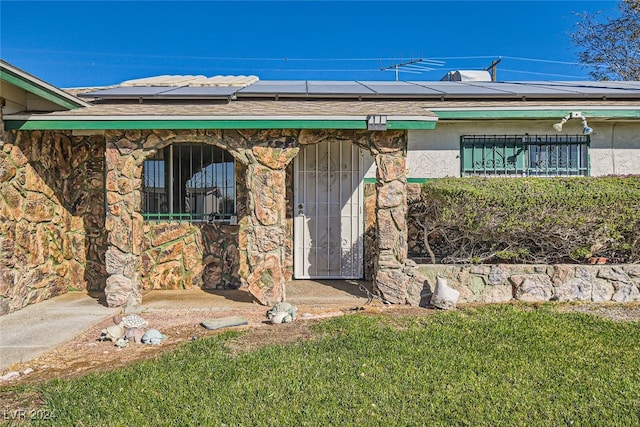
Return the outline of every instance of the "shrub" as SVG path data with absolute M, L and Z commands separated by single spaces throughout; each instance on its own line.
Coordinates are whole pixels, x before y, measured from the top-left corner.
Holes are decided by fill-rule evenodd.
M 640 176 L 608 176 L 603 177 L 521 178 L 485 178 L 481 177 L 447 178 L 427 182 L 422 186 L 421 198 L 410 204 L 410 218 L 427 229 L 425 241 L 426 252 L 433 250 L 433 258 L 438 258 L 444 263 L 493 262 L 543 263 L 580 262 L 591 256 L 606 257 L 618 262 L 640 262 Z

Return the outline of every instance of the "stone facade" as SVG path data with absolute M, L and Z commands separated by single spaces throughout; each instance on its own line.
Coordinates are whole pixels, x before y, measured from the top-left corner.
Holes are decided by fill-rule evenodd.
M 386 150 L 376 155 L 377 173 L 376 193 L 377 201 L 376 207 L 377 241 L 377 259 L 375 265 L 375 286 L 378 292 L 383 295 L 386 300 L 392 303 L 401 304 L 409 302 L 409 297 L 407 293 L 409 277 L 403 272 L 407 258 L 407 205 L 405 151 L 400 150 L 392 151 L 391 147 Z
M 100 136 L 73 137 L 61 132 L 12 132 L 5 133 L 0 143 L 0 315 L 12 312 L 25 306 L 66 292 L 70 289 L 101 290 L 105 285 L 106 273 L 104 265 L 106 238 L 104 231 L 104 200 L 103 183 L 104 161 L 104 139 Z
M 373 281 L 375 274 L 375 262 L 377 258 L 377 247 L 376 207 L 377 202 L 376 193 L 376 183 L 364 183 L 364 242 L 364 279 L 367 281 Z
M 159 222 L 145 222 L 144 226 L 140 276 L 142 290 L 161 289 L 190 289 L 194 287 L 205 289 L 238 289 L 242 283 L 239 274 L 238 226 L 219 223 Z
M 471 302 L 494 303 L 517 301 L 531 302 L 560 301 L 623 302 L 640 301 L 640 265 L 522 265 L 499 264 L 497 265 L 417 265 L 407 268 L 406 272 L 410 277 L 409 293 L 411 297 L 410 303 L 416 305 L 428 302 L 436 282 L 436 277 L 446 278 L 449 285 L 460 292 L 460 302 Z
M 141 290 L 148 287 L 237 286 L 236 279 L 262 304 L 271 305 L 286 298 L 284 283 L 291 278 L 293 262 L 292 227 L 291 164 L 301 145 L 314 144 L 324 140 L 349 141 L 369 151 L 377 158 L 378 176 L 375 216 L 376 229 L 374 242 L 376 257 L 373 268 L 377 289 L 389 299 L 399 302 L 407 300 L 403 288 L 407 280 L 402 274 L 407 250 L 406 227 L 406 194 L 405 183 L 406 131 L 376 132 L 329 130 L 187 130 L 183 131 L 107 131 L 106 136 L 106 196 L 107 208 L 105 226 L 108 233 L 108 249 L 105 255 L 108 277 L 105 290 L 107 302 L 110 306 L 137 305 L 141 300 Z M 140 212 L 142 166 L 144 159 L 172 143 L 207 143 L 223 148 L 233 156 L 242 171 L 237 177 L 238 188 L 246 187 L 246 195 L 238 196 L 237 262 L 235 266 L 234 230 L 223 231 L 218 227 L 172 224 L 146 225 Z M 204 242 L 218 241 L 226 242 L 214 255 Z M 158 240 L 158 235 L 168 235 Z

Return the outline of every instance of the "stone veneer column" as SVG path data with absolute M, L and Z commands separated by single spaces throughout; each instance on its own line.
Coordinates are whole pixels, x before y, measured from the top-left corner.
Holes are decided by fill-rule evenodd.
M 285 168 L 299 151 L 299 147 L 277 147 L 255 146 L 247 150 L 248 164 L 246 178 L 249 197 L 249 215 L 241 220 L 239 246 L 242 256 L 240 276 L 246 281 L 249 292 L 262 304 L 271 306 L 286 299 L 285 288 L 285 273 L 286 205 Z
M 408 302 L 408 290 L 409 278 L 403 271 L 408 251 L 406 214 L 407 216 L 406 165 L 404 149 L 392 152 L 378 152 L 375 157 L 377 166 L 377 203 L 376 208 L 378 257 L 375 268 L 375 286 L 388 302 L 404 304 Z
M 107 134 L 105 160 L 106 158 L 106 191 L 107 209 L 105 223 L 108 247 L 105 256 L 106 271 L 109 275 L 106 281 L 105 293 L 107 305 L 111 307 L 122 306 L 138 306 L 142 300 L 138 275 L 140 263 L 143 220 L 139 212 L 135 189 L 140 187 L 141 181 L 141 168 L 136 166 L 135 153 L 138 145 L 126 138 L 119 138 L 123 135 L 113 135 Z

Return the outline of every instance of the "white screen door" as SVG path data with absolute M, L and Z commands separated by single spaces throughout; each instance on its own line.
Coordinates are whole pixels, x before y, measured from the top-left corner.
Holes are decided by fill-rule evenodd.
M 359 279 L 363 277 L 363 191 L 362 154 L 358 146 L 347 141 L 333 142 L 324 141 L 314 145 L 303 146 L 294 163 L 294 277 L 300 279 Z

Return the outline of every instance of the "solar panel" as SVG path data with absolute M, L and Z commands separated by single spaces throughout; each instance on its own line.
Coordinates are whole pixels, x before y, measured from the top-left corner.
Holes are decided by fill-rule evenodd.
M 167 98 L 215 98 L 217 97 L 222 98 L 231 96 L 239 90 L 239 87 L 229 87 L 231 86 L 223 87 L 201 86 L 194 87 L 188 86 L 190 87 L 183 87 L 167 90 L 166 91 L 156 95 L 156 97 Z
M 92 91 L 77 96 L 107 99 L 205 99 L 226 98 L 236 94 L 240 97 L 275 97 L 282 96 L 320 98 L 333 97 L 356 98 L 397 97 L 424 98 L 483 98 L 492 99 L 524 97 L 557 98 L 564 96 L 570 98 L 593 97 L 640 97 L 640 82 L 573 82 L 551 81 L 486 82 L 413 81 L 303 81 L 284 80 L 280 81 L 258 81 L 244 88 L 229 86 L 188 86 L 176 87 L 142 86 L 118 87 Z
M 469 85 L 469 84 L 462 82 L 450 82 L 444 81 L 430 82 L 419 81 L 415 82 L 410 82 L 436 91 L 442 92 L 444 96 L 454 95 L 455 96 L 481 96 L 485 95 L 489 96 L 494 95 L 513 95 L 513 93 L 496 88 Z
M 266 81 L 260 80 L 238 91 L 239 95 L 305 95 L 307 94 L 306 81 L 292 81 L 288 80 L 278 81 Z
M 442 92 L 426 87 L 403 81 L 396 82 L 378 81 L 360 81 L 361 84 L 367 87 L 379 95 L 383 95 L 394 96 L 392 95 L 405 96 L 432 95 L 442 95 Z
M 634 95 L 638 95 L 640 91 L 640 82 L 571 82 L 552 81 L 548 82 L 525 82 L 533 86 L 540 86 L 563 90 L 568 92 L 577 93 L 585 95 Z
M 147 97 L 157 95 L 173 88 L 165 87 L 153 87 L 141 86 L 139 87 L 119 87 L 100 90 L 77 95 L 81 97 L 106 98 L 128 98 Z
M 308 93 L 310 95 L 373 95 L 375 92 L 363 85 L 355 81 L 307 81 Z
M 486 88 L 494 88 L 511 93 L 515 96 L 528 96 L 551 95 L 566 95 L 573 92 L 565 90 L 559 87 L 555 87 L 539 85 L 522 84 L 505 82 L 498 82 L 494 83 L 490 82 L 485 82 L 481 83 L 477 82 L 469 82 L 465 84 Z

